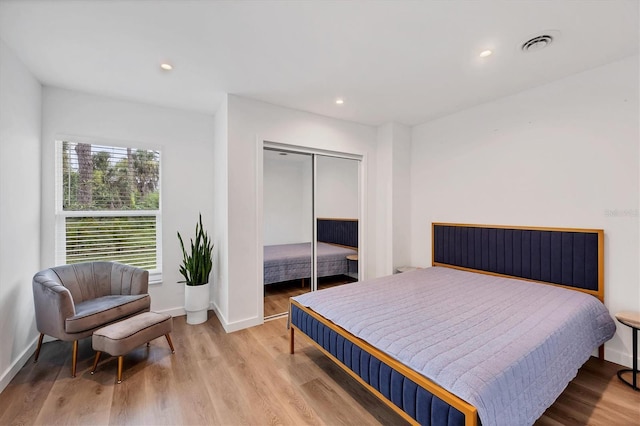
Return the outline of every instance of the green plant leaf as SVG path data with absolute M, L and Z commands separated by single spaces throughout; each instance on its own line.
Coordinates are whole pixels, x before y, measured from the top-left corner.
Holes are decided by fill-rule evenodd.
M 213 248 L 214 246 L 211 242 L 208 234 L 204 229 L 202 222 L 202 217 L 200 213 L 199 220 L 196 224 L 195 239 L 190 239 L 190 251 L 187 252 L 181 235 L 178 231 L 177 234 L 183 254 L 183 261 L 179 268 L 180 274 L 184 277 L 184 281 L 179 281 L 191 286 L 207 284 L 208 283 L 213 264 L 212 259 Z

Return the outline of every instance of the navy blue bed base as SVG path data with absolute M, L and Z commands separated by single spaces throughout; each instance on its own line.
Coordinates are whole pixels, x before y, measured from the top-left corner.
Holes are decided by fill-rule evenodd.
M 386 364 L 373 356 L 294 305 L 291 305 L 291 323 L 339 361 L 344 366 L 349 369 L 421 425 L 440 426 L 456 426 L 465 424 L 464 414 L 432 394 Z

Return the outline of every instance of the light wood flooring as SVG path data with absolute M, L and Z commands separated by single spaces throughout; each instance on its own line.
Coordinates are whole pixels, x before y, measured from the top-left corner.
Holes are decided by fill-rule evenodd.
M 0 396 L 0 425 L 39 424 L 63 424 L 198 425 L 202 424 L 249 425 L 342 425 L 404 424 L 403 420 L 330 361 L 301 336 L 296 339 L 296 355 L 289 355 L 286 319 L 272 320 L 261 326 L 226 335 L 216 317 L 211 312 L 208 322 L 200 325 L 187 325 L 183 316 L 174 318 L 173 340 L 176 352 L 172 355 L 164 338 L 153 340 L 150 347 L 139 347 L 125 357 L 123 383 L 115 384 L 117 361 L 113 358 L 103 358 L 94 376 L 89 373 L 93 356 L 89 338 L 80 343 L 77 378 L 70 378 L 71 343 L 57 341 L 44 344 L 38 363 L 28 362 Z M 618 365 L 591 358 L 556 402 L 536 425 L 640 425 L 640 395 L 621 383 L 615 376 Z
M 270 316 L 288 312 L 289 306 L 289 298 L 302 294 L 310 291 L 310 279 L 305 279 L 303 285 L 302 280 L 296 280 L 270 284 L 265 286 L 264 301 L 264 314 L 265 318 Z M 318 289 L 323 289 L 357 281 L 353 279 L 343 275 L 328 277 L 322 277 L 318 279 Z

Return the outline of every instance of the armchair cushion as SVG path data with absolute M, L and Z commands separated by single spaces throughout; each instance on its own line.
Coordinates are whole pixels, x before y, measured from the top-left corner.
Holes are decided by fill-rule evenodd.
M 141 312 L 149 311 L 150 303 L 150 298 L 148 294 L 141 295 L 115 295 L 99 297 L 94 299 L 86 300 L 75 305 L 75 315 L 65 319 L 65 329 L 66 333 L 79 333 L 117 321 Z

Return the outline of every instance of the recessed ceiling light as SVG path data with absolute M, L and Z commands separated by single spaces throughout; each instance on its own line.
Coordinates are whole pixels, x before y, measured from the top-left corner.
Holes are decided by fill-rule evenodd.
M 484 50 L 478 55 L 482 58 L 488 57 L 488 56 L 492 55 L 493 52 L 490 50 Z
M 339 99 L 336 99 L 335 103 L 339 105 L 340 105 L 344 104 L 344 100 L 341 98 L 337 98 Z
M 169 71 L 173 69 L 173 66 L 171 64 L 167 63 L 161 63 L 160 67 L 164 70 Z

